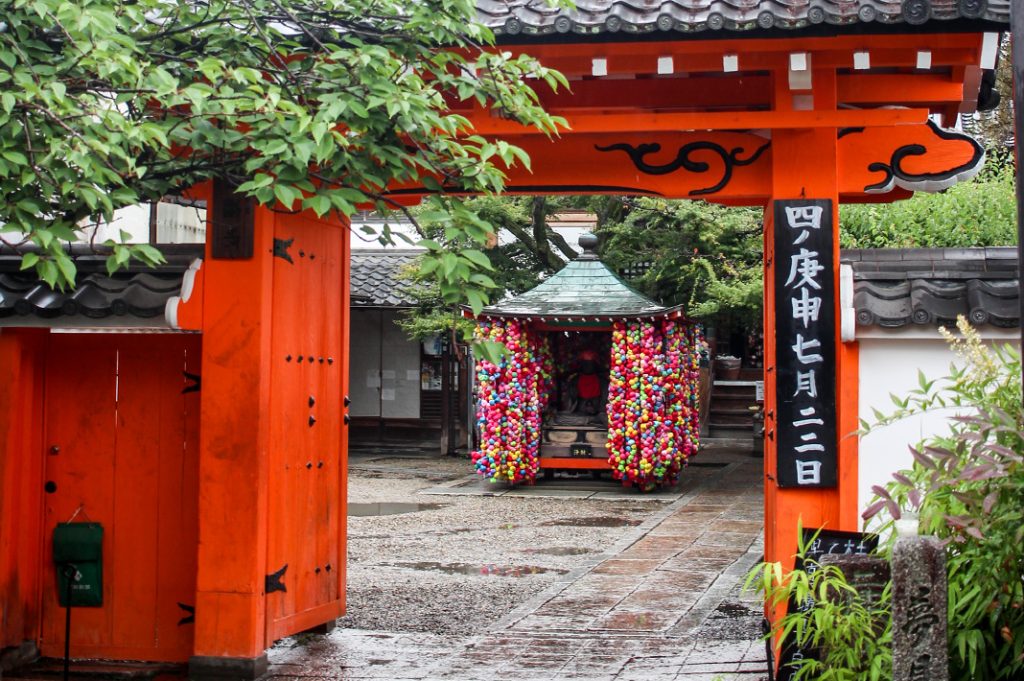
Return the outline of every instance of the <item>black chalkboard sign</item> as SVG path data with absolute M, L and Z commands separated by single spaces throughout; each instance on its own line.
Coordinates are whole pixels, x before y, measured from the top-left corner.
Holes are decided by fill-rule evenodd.
M 774 270 L 776 361 L 776 479 L 779 487 L 835 487 L 837 482 L 836 358 L 833 209 L 831 200 L 800 199 L 774 202 Z
M 802 533 L 802 542 L 806 549 L 805 554 L 796 556 L 795 569 L 810 571 L 817 568 L 816 563 L 824 556 L 829 554 L 866 555 L 874 553 L 878 548 L 879 537 L 875 534 L 821 529 L 817 530 L 803 528 Z M 806 650 L 799 647 L 789 638 L 782 641 L 779 664 L 776 681 L 790 681 L 795 674 L 795 670 L 792 666 L 793 662 L 802 659 L 813 658 L 815 654 L 813 650 Z M 807 611 L 814 603 L 801 603 L 791 600 L 788 605 L 788 612 Z

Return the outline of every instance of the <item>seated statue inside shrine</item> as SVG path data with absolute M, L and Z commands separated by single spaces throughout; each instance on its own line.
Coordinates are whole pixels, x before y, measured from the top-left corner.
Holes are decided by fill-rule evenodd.
M 582 350 L 568 373 L 563 375 L 560 384 L 560 397 L 559 414 L 580 414 L 586 416 L 596 416 L 604 412 L 607 398 L 608 378 L 608 369 L 600 364 L 598 353 L 589 348 Z

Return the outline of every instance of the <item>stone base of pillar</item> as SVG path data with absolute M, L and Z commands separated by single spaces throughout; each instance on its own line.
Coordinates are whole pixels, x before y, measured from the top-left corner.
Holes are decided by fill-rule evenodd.
M 0 648 L 0 677 L 6 672 L 28 665 L 38 660 L 40 656 L 39 651 L 34 641 L 24 641 L 21 645 L 4 648 Z
M 262 676 L 268 671 L 268 657 L 264 654 L 257 657 L 251 658 L 208 656 L 194 656 L 189 659 L 188 676 L 191 681 L 252 681 Z

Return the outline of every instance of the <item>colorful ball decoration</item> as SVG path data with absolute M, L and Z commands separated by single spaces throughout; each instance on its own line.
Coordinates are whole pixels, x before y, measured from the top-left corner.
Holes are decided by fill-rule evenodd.
M 704 342 L 699 326 L 669 320 L 616 322 L 611 333 L 609 384 L 607 406 L 608 427 L 607 456 L 614 477 L 645 492 L 675 482 L 687 460 L 697 452 L 699 427 L 699 363 Z M 471 454 L 477 472 L 495 482 L 532 484 L 538 471 L 544 412 L 554 391 L 555 361 L 547 335 L 533 330 L 528 323 L 517 320 L 483 319 L 478 322 L 475 338 L 503 344 L 509 353 L 497 365 L 481 358 L 476 365 L 477 426 L 480 437 L 479 448 Z
M 478 360 L 476 367 L 477 426 L 480 437 L 479 449 L 473 452 L 472 459 L 478 472 L 494 482 L 519 483 L 532 483 L 538 473 L 543 413 L 553 385 L 553 361 L 547 337 L 530 330 L 528 323 L 517 320 L 483 319 L 478 323 L 475 335 L 478 341 L 487 340 L 503 344 L 509 353 L 498 365 L 483 359 Z
M 613 329 L 608 401 L 607 406 L 609 434 L 607 444 L 608 460 L 615 478 L 644 491 L 675 482 L 686 460 L 697 452 L 699 424 L 698 420 L 699 350 L 701 343 L 698 327 L 669 320 L 664 322 L 616 322 Z

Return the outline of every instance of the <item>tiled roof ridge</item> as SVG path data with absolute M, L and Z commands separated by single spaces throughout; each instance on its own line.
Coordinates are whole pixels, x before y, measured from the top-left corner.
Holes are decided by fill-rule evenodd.
M 195 259 L 204 257 L 204 244 L 159 244 L 155 247 L 162 252 L 166 262 L 152 267 L 138 260 L 131 260 L 114 274 L 125 275 L 137 273 L 160 274 L 180 274 L 187 270 Z M 106 274 L 106 261 L 113 250 L 102 246 L 92 248 L 87 244 L 75 244 L 65 249 L 80 274 L 100 273 Z M 22 252 L 15 252 L 8 248 L 0 247 L 0 272 L 21 273 Z M 25 252 L 32 252 L 38 249 L 25 249 Z
M 959 315 L 967 317 L 972 324 L 1011 328 L 1019 326 L 1019 271 L 1016 247 L 976 247 L 962 248 L 851 249 L 841 251 L 841 261 L 854 269 L 854 305 L 858 325 L 891 328 L 922 326 L 953 325 Z
M 164 316 L 168 298 L 180 295 L 184 273 L 180 271 L 165 271 L 158 273 L 117 273 L 113 275 L 94 273 L 80 278 L 75 288 L 62 290 L 37 279 L 34 272 L 13 273 L 7 272 L 0 273 L 0 318 L 7 325 L 19 326 L 19 320 L 30 322 L 33 318 L 48 319 L 76 317 L 93 320 L 99 320 L 114 317 L 124 317 L 124 326 L 135 326 L 131 319 L 151 319 Z
M 805 28 L 825 24 L 836 25 L 869 24 L 918 26 L 933 20 L 947 21 L 961 19 L 1009 23 L 1010 0 L 660 0 L 577 0 L 575 10 L 553 8 L 543 0 L 477 0 L 478 18 L 500 36 L 535 36 L 565 34 L 663 33 L 674 32 L 688 33 L 725 30 L 738 31 Z
M 426 251 L 422 249 L 373 249 L 352 252 L 350 274 L 351 294 L 354 306 L 368 308 L 392 308 L 411 307 L 414 303 L 401 289 L 413 282 L 399 277 L 400 269 L 411 263 Z

